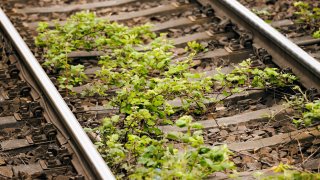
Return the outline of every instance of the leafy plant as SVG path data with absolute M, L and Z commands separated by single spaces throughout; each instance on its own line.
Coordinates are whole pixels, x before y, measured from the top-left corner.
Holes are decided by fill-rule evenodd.
M 289 74 L 280 72 L 276 69 L 267 68 L 260 70 L 251 67 L 250 60 L 245 61 L 228 74 L 221 73 L 213 78 L 209 77 L 204 77 L 200 74 L 193 74 L 189 72 L 190 66 L 189 60 L 173 64 L 163 73 L 163 77 L 149 78 L 143 75 L 140 77 L 137 75 L 130 77 L 128 82 L 117 93 L 117 95 L 112 102 L 112 106 L 119 107 L 119 114 L 123 115 L 105 119 L 104 124 L 100 130 L 104 139 L 103 141 L 98 143 L 100 152 L 105 155 L 107 161 L 111 167 L 115 167 L 114 171 L 121 173 L 116 170 L 121 165 L 128 161 L 132 163 L 126 165 L 125 170 L 132 172 L 130 177 L 139 179 L 147 177 L 155 178 L 158 177 L 171 177 L 165 175 L 171 175 L 177 178 L 186 178 L 199 176 L 198 170 L 192 173 L 188 172 L 173 174 L 166 170 L 179 169 L 179 165 L 172 162 L 189 163 L 189 159 L 185 160 L 180 158 L 189 157 L 189 151 L 182 153 L 170 153 L 168 140 L 186 144 L 194 148 L 201 148 L 203 144 L 202 125 L 193 121 L 191 116 L 184 116 L 175 121 L 176 126 L 187 129 L 186 133 L 176 132 L 171 132 L 165 135 L 156 127 L 164 123 L 171 124 L 170 116 L 179 110 L 190 113 L 191 106 L 194 105 L 201 111 L 195 111 L 201 114 L 205 108 L 204 101 L 208 99 L 205 95 L 213 90 L 213 85 L 218 84 L 230 89 L 230 93 L 238 93 L 231 88 L 244 86 L 250 84 L 256 87 L 267 88 L 284 87 L 289 85 L 294 82 L 296 78 Z M 139 138 L 136 142 L 145 141 L 141 139 L 150 138 L 141 146 L 146 147 L 147 154 L 136 153 L 128 150 L 126 145 L 132 134 L 136 139 Z M 182 103 L 182 109 L 172 107 L 167 101 L 171 100 L 179 98 L 188 103 L 186 104 Z M 111 152 L 119 153 L 119 150 L 122 155 L 129 154 L 131 159 L 134 153 L 135 157 L 131 162 L 126 155 L 118 162 L 112 161 L 112 157 L 116 155 Z M 116 133 L 119 137 L 115 143 L 112 138 Z M 128 168 L 135 162 L 137 163 L 134 169 Z M 225 167 L 224 165 L 215 167 L 214 170 Z M 117 144 L 117 150 L 114 150 L 113 144 Z M 173 166 L 167 167 L 169 162 Z M 207 170 L 201 173 L 205 175 Z M 111 142 L 112 146 L 108 146 Z M 201 158 L 197 155 L 197 159 Z
M 295 169 L 289 165 L 287 164 L 280 163 L 279 165 L 272 168 L 273 172 L 274 170 L 274 175 L 267 175 L 267 176 L 262 173 L 256 176 L 257 179 L 266 180 L 289 180 L 287 179 L 294 180 L 316 180 L 320 179 L 320 174 L 318 173 L 313 173 L 301 171 Z
M 295 14 L 299 15 L 299 21 L 302 22 L 308 23 L 312 23 L 318 20 L 320 16 L 320 9 L 316 7 L 314 8 L 311 7 L 309 3 L 300 1 L 298 1 L 293 4 L 298 10 Z
M 320 30 L 317 31 L 313 33 L 313 37 L 318 39 L 319 37 L 320 39 Z
M 36 45 L 43 48 L 46 60 L 42 65 L 53 72 L 60 72 L 61 76 L 59 82 L 63 84 L 59 87 L 64 88 L 69 88 L 73 85 L 79 85 L 84 80 L 84 76 L 77 76 L 80 74 L 69 72 L 79 68 L 79 66 L 72 67 L 73 59 L 68 58 L 68 54 L 76 50 L 83 50 L 87 51 L 98 50 L 108 51 L 110 49 L 120 49 L 124 46 L 141 44 L 156 35 L 149 30 L 151 26 L 147 24 L 142 26 L 138 26 L 133 28 L 129 28 L 123 25 L 109 22 L 108 20 L 97 18 L 94 13 L 90 13 L 80 12 L 70 17 L 64 25 L 61 25 L 57 23 L 53 29 L 50 30 L 47 23 L 39 23 L 38 31 L 38 35 L 35 40 Z M 70 79 L 72 80 L 65 80 L 65 78 Z M 74 75 L 78 77 L 73 77 Z
M 130 128 L 130 134 L 124 128 L 120 131 L 116 128 L 122 120 L 119 116 L 115 116 L 105 119 L 103 125 L 99 128 L 103 135 L 103 141 L 96 143 L 99 147 L 98 149 L 103 152 L 106 151 L 109 153 L 102 153 L 112 170 L 118 174 L 118 178 L 125 176 L 122 171 L 127 171 L 130 175 L 130 179 L 152 179 L 157 178 L 172 179 L 191 179 L 197 177 L 203 178 L 217 171 L 222 171 L 228 169 L 233 169 L 234 165 L 227 159 L 231 153 L 226 146 L 215 147 L 211 148 L 204 146 L 203 138 L 200 131 L 196 131 L 191 136 L 191 132 L 187 132 L 187 134 L 179 133 L 183 139 L 174 139 L 172 134 L 165 135 L 161 134 L 154 136 L 145 134 L 139 129 L 139 125 L 132 121 L 133 116 L 142 120 L 152 119 L 151 115 L 145 110 L 141 110 L 138 114 L 128 117 L 128 121 L 124 121 L 125 127 Z M 191 122 L 191 117 L 185 116 L 179 119 L 175 124 L 179 127 L 187 126 L 190 131 L 194 129 L 198 130 L 202 128 L 200 124 Z M 170 143 L 168 139 L 179 142 L 183 140 L 184 144 L 182 149 L 174 148 L 174 143 Z M 154 123 L 146 123 L 150 127 L 154 127 Z
M 87 77 L 85 73 L 84 72 L 84 66 L 80 64 L 79 64 L 75 66 L 73 65 L 71 65 L 70 68 L 67 68 L 63 71 L 65 71 L 60 77 L 59 75 L 58 81 L 60 84 L 59 88 L 66 89 L 72 90 L 73 86 L 76 85 L 81 85 L 86 78 L 87 80 Z
M 309 26 L 314 29 L 318 29 L 320 24 L 320 20 L 319 22 L 320 16 L 320 8 L 316 7 L 312 7 L 309 3 L 300 1 L 293 3 L 293 5 L 297 8 L 297 12 L 294 13 L 297 15 L 298 15 L 298 23 L 310 25 Z M 320 31 L 316 31 L 313 33 L 313 37 L 316 38 L 320 38 Z
M 305 125 L 309 125 L 316 121 L 320 121 L 320 100 L 315 100 L 315 101 L 305 104 L 305 108 L 306 110 L 302 115 L 302 119 L 301 119 L 304 123 Z
M 298 117 L 293 118 L 293 122 L 297 125 L 301 125 L 302 124 L 306 126 L 309 126 L 314 123 L 318 121 L 320 121 L 320 114 L 319 116 L 320 110 L 320 100 L 315 100 L 311 102 L 302 102 L 304 103 L 298 102 L 292 102 L 291 100 L 291 105 L 296 104 L 298 105 L 294 108 L 297 109 L 297 107 L 302 106 L 298 111 L 302 113 L 298 115 Z M 299 101 L 299 97 L 294 100 Z
M 270 68 L 266 67 L 265 69 L 251 68 L 251 60 L 249 59 L 240 63 L 234 69 L 231 73 L 225 74 L 220 72 L 214 75 L 214 80 L 221 86 L 220 91 L 226 96 L 246 90 L 241 87 L 246 87 L 250 88 L 254 87 L 259 88 L 270 88 L 287 87 L 293 84 L 297 79 L 295 76 L 289 73 L 284 73 L 280 71 L 276 68 Z
M 215 172 L 219 171 L 223 171 L 227 169 L 232 169 L 234 166 L 227 158 L 230 152 L 229 153 L 228 149 L 224 146 L 210 148 L 204 147 L 198 148 L 192 151 L 188 150 L 181 151 L 180 150 L 169 147 L 168 146 L 161 159 L 163 162 L 161 168 L 150 168 L 142 167 L 138 168 L 134 174 L 130 175 L 130 179 L 193 179 L 198 178 L 202 179 Z
M 255 8 L 251 9 L 253 13 L 254 13 L 259 16 L 269 16 L 272 14 L 267 10 L 269 9 L 260 9 L 262 10 L 254 9 Z
M 190 50 L 196 53 L 206 50 L 204 46 L 200 44 L 195 41 L 192 41 L 187 43 L 188 46 L 186 47 L 186 51 Z
M 132 28 L 96 18 L 93 13 L 77 13 L 69 19 L 65 25 L 56 25 L 53 30 L 48 29 L 47 24 L 40 24 L 38 29 L 39 35 L 35 42 L 47 52 L 47 60 L 43 65 L 50 70 L 60 73 L 59 81 L 61 88 L 71 89 L 73 85 L 84 83 L 84 66 L 75 64 L 68 54 L 73 51 L 80 50 L 102 50 L 105 54 L 99 58 L 100 70 L 96 71 L 94 79 L 86 85 L 90 87 L 81 94 L 88 96 L 98 95 L 110 97 L 110 105 L 120 110 L 116 113 L 105 117 L 100 127 L 93 129 L 99 135 L 101 140 L 96 143 L 98 150 L 117 178 L 146 179 L 185 179 L 204 178 L 214 172 L 231 170 L 235 167 L 228 157 L 231 153 L 226 146 L 207 147 L 204 143 L 201 124 L 195 122 L 192 116 L 205 114 L 207 107 L 206 102 L 216 102 L 220 101 L 208 96 L 212 93 L 223 94 L 227 97 L 253 87 L 264 89 L 269 88 L 287 87 L 292 85 L 297 78 L 289 73 L 284 73 L 275 68 L 260 69 L 251 67 L 251 60 L 247 60 L 237 65 L 231 73 L 225 74 L 221 72 L 212 77 L 202 73 L 192 73 L 193 60 L 197 53 L 206 50 L 203 46 L 196 42 L 189 42 L 186 48 L 183 60 L 174 60 L 174 45 L 162 35 L 158 36 L 151 32 L 150 25 L 138 26 Z M 171 132 L 165 135 L 158 126 L 168 124 L 187 129 L 185 133 L 179 132 Z
M 294 123 L 298 126 L 300 125 L 309 126 L 316 122 L 320 121 L 320 114 L 319 116 L 320 110 L 320 100 L 318 99 L 310 99 L 307 94 L 307 93 L 302 91 L 300 87 L 296 86 L 292 88 L 298 92 L 296 94 L 286 98 L 286 102 L 285 105 L 295 110 L 295 114 L 292 118 L 293 122 Z

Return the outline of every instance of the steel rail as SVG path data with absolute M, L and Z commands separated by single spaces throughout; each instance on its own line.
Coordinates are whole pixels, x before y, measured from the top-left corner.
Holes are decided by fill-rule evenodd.
M 306 52 L 283 35 L 278 31 L 264 21 L 236 0 L 198 0 L 201 4 L 206 5 L 211 5 L 218 13 L 227 15 L 239 25 L 251 30 L 254 35 L 254 41 L 258 41 L 261 46 L 266 48 L 271 55 L 275 56 L 273 59 L 276 64 L 283 68 L 290 67 L 293 71 L 300 79 L 303 85 L 309 88 L 313 87 L 320 88 L 320 62 L 315 59 Z
M 11 22 L 2 9 L 0 9 L 0 25 L 2 29 L 8 36 L 12 42 L 13 46 L 15 47 L 27 69 L 28 69 L 33 77 L 36 81 L 38 85 L 44 93 L 54 109 L 57 114 L 60 118 L 62 123 L 70 134 L 72 140 L 80 151 L 83 159 L 79 159 L 87 165 L 89 169 L 87 169 L 92 177 L 88 177 L 94 179 L 112 180 L 116 179 L 92 143 L 67 105 L 41 66 L 36 59 Z

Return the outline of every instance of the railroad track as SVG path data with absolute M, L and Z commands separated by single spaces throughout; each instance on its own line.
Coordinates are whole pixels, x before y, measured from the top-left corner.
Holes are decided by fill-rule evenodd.
M 0 127 L 1 129 L 0 154 L 1 163 L 0 172 L 0 179 L 93 179 L 103 179 L 113 177 L 105 170 L 108 170 L 104 162 L 88 138 L 82 130 L 80 126 L 71 112 L 68 113 L 68 107 L 54 87 L 52 83 L 36 60 L 31 52 L 2 10 L 0 11 L 1 21 L 1 29 L 0 33 L 1 39 L 1 119 Z
M 300 8 L 298 4 L 292 1 L 283 2 L 279 1 L 269 2 L 257 1 L 254 3 L 250 3 L 245 1 L 240 1 L 247 7 L 254 10 L 260 17 L 266 21 L 272 20 L 271 25 L 279 30 L 283 34 L 298 45 L 307 52 L 314 58 L 319 60 L 319 55 L 317 54 L 317 50 L 319 39 L 312 37 L 315 30 L 317 30 L 317 23 L 315 18 L 315 23 L 308 24 L 308 22 L 303 22 L 303 13 L 299 14 Z M 309 6 L 305 9 L 319 6 L 318 3 L 312 4 L 312 1 L 303 1 L 304 5 Z M 261 13 L 262 8 L 265 10 L 265 14 Z M 260 7 L 256 7 L 258 3 Z M 300 23 L 306 23 L 304 25 Z
M 56 6 L 54 1 L 48 4 L 43 3 L 40 8 L 31 2 L 13 1 L 8 1 L 1 4 L 40 63 L 45 61 L 42 49 L 35 46 L 33 37 L 37 35 L 35 29 L 40 21 L 49 21 L 49 27 L 54 29 L 53 19 L 57 19 L 60 25 L 66 24 L 66 19 L 73 13 L 84 10 L 94 11 L 99 18 L 122 23 L 129 26 L 141 25 L 148 22 L 154 24 L 151 30 L 156 33 L 166 32 L 168 38 L 172 40 L 175 46 L 174 52 L 176 61 L 185 58 L 184 46 L 191 41 L 201 42 L 208 50 L 197 55 L 194 59 L 195 65 L 191 68 L 193 72 L 204 72 L 207 77 L 218 73 L 215 68 L 222 66 L 221 72 L 231 73 L 235 65 L 250 57 L 256 67 L 279 67 L 286 72 L 293 72 L 299 79 L 300 89 L 308 89 L 309 95 L 318 96 L 316 91 L 320 85 L 320 64 L 316 59 L 296 45 L 310 46 L 319 43 L 315 40 L 302 38 L 288 40 L 282 35 L 235 1 L 221 0 L 175 1 L 162 0 L 157 2 L 149 0 L 110 0 L 108 1 L 91 1 L 81 5 L 74 1 L 70 1 Z M 316 123 L 307 128 L 293 126 L 291 120 L 295 111 L 282 105 L 284 94 L 292 95 L 294 91 L 280 90 L 251 89 L 224 99 L 222 105 L 217 105 L 209 112 L 201 116 L 194 116 L 197 122 L 203 125 L 204 142 L 209 146 L 220 144 L 227 144 L 229 148 L 234 154 L 231 159 L 236 165 L 238 171 L 243 172 L 240 176 L 248 178 L 246 172 L 265 170 L 277 165 L 281 162 L 290 164 L 298 168 L 316 172 L 319 168 L 320 157 L 319 140 L 320 133 Z M 93 128 L 99 126 L 103 118 L 119 112 L 119 108 L 103 106 L 103 102 L 111 99 L 102 96 L 88 97 L 83 98 L 79 94 L 89 86 L 82 86 L 73 87 L 76 96 L 71 96 L 64 90 L 60 90 L 72 112 L 63 112 L 59 110 L 55 101 L 49 98 L 49 105 L 64 119 L 74 119 L 73 113 L 84 128 Z M 91 144 L 83 134 L 72 146 L 77 147 L 75 151 L 78 156 L 73 157 L 79 166 L 72 165 L 74 176 L 81 175 L 86 178 L 90 178 L 96 170 L 99 179 L 110 178 L 107 167 L 100 165 L 101 158 L 96 155 L 89 156 L 83 148 L 88 143 L 92 152 Z M 94 79 L 94 73 L 102 68 L 97 64 L 97 59 L 104 55 L 105 51 L 94 50 L 90 51 L 76 50 L 66 55 L 74 61 L 86 66 L 85 72 L 90 79 Z M 52 122 L 57 134 L 63 130 L 71 140 L 78 135 L 68 134 L 74 125 L 67 124 L 68 130 L 61 129 L 63 122 Z M 177 132 L 186 132 L 188 128 L 179 128 L 169 125 L 163 125 L 159 127 L 164 133 Z M 47 96 L 58 92 L 48 92 L 42 89 L 44 85 L 40 83 L 39 94 Z M 88 133 L 92 141 L 99 141 L 99 134 L 92 132 Z M 57 74 L 48 71 L 56 87 L 58 87 Z M 182 106 L 178 98 L 168 102 L 177 107 Z M 12 114 L 2 122 L 6 123 L 10 120 L 16 118 L 17 114 Z M 212 179 L 227 178 L 220 174 L 213 174 Z M 87 154 L 87 164 L 83 165 L 82 153 Z M 34 88 L 28 86 L 20 95 L 28 94 L 28 90 Z M 27 59 L 20 50 L 16 50 L 23 59 Z M 84 167 L 93 167 L 92 171 L 88 173 Z M 14 63 L 9 53 L 9 65 Z M 273 26 L 284 25 L 274 21 Z M 211 102 L 206 102 L 206 106 L 210 107 Z M 31 102 L 39 98 L 31 97 Z M 58 143 L 59 148 L 65 140 Z M 27 65 L 27 69 L 32 69 L 31 65 Z M 16 88 L 24 87 L 23 83 Z M 14 43 L 13 48 L 19 48 Z M 82 144 L 79 151 L 78 144 Z M 1 167 L 8 167 L 5 163 Z M 0 169 L 0 173 L 5 172 Z

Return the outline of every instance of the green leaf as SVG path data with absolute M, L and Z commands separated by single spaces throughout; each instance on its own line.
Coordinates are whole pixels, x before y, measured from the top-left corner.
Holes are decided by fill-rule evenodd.
M 224 90 L 223 93 L 224 96 L 229 96 L 232 95 L 228 92 Z
M 156 123 L 152 120 L 148 120 L 147 123 L 149 126 L 154 126 Z
M 177 141 L 181 138 L 181 134 L 177 132 L 172 132 L 168 133 L 166 137 L 169 139 Z
M 162 61 L 157 64 L 157 68 L 160 69 L 164 67 L 166 62 L 167 61 Z
M 199 148 L 198 152 L 199 150 L 199 154 L 203 154 L 208 153 L 211 149 L 207 147 L 203 147 Z
M 192 128 L 197 129 L 203 129 L 203 125 L 199 123 L 192 123 L 191 126 Z
M 172 121 L 168 119 L 165 119 L 161 122 L 165 125 L 173 125 L 173 122 Z
M 182 120 L 180 119 L 176 121 L 176 125 L 181 128 L 186 127 L 187 124 L 185 120 Z

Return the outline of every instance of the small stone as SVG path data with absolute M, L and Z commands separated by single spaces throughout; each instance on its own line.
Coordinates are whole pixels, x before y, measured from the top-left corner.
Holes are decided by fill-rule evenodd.
M 216 119 L 217 117 L 217 113 L 209 113 L 207 116 L 208 119 Z
M 244 155 L 242 158 L 243 163 L 253 163 L 254 161 L 254 159 L 252 157 Z
M 184 54 L 186 52 L 184 48 L 177 48 L 173 51 L 179 55 Z
M 237 157 L 233 159 L 233 162 L 237 165 L 242 164 L 242 161 L 240 157 Z
M 186 28 L 185 27 L 184 32 L 187 33 L 191 32 L 191 28 Z
M 211 129 L 209 129 L 208 132 L 211 133 L 216 133 L 220 131 L 219 129 L 215 128 Z
M 258 109 L 256 105 L 252 105 L 251 107 L 250 105 L 250 110 L 254 111 L 258 110 Z
M 26 154 L 24 153 L 20 153 L 19 156 L 19 158 L 25 158 L 26 156 Z
M 203 47 L 207 48 L 205 47 L 208 47 L 208 42 L 202 42 L 200 43 Z
M 251 137 L 247 135 L 241 135 L 240 138 L 244 140 L 252 139 L 251 138 Z
M 250 170 L 256 170 L 261 169 L 261 164 L 259 162 L 255 162 L 253 163 L 248 163 L 247 166 L 249 169 Z
M 0 167 L 0 175 L 8 178 L 12 178 L 13 174 L 12 168 L 10 167 L 3 166 L 5 167 Z
M 210 66 L 206 66 L 204 69 L 204 71 L 209 71 L 213 68 Z
M 268 155 L 272 150 L 272 148 L 268 147 L 264 147 L 260 149 L 260 154 L 263 155 Z
M 30 20 L 34 21 L 38 18 L 38 14 L 32 14 L 34 15 L 30 15 L 29 18 Z
M 282 129 L 282 132 L 286 133 L 291 132 L 297 130 L 297 129 L 293 124 L 288 122 L 289 123 L 284 123 L 286 124 L 282 125 L 281 131 Z
M 273 150 L 270 154 L 271 157 L 275 159 L 278 159 L 279 155 L 277 151 Z
M 235 132 L 237 128 L 236 126 L 231 126 L 229 127 L 228 128 L 230 132 Z
M 254 137 L 251 139 L 252 141 L 261 139 L 264 138 L 258 135 L 254 134 L 252 136 Z
M 259 136 L 265 134 L 265 131 L 260 130 L 256 130 L 252 132 L 254 133 L 252 134 L 259 135 Z
M 242 132 L 243 130 L 243 132 L 247 130 L 247 127 L 245 125 L 241 125 L 239 126 L 238 126 L 237 130 Z
M 6 163 L 4 159 L 2 158 L 4 157 L 0 157 L 0 165 L 5 165 Z
M 221 136 L 224 137 L 228 135 L 228 131 L 224 130 L 221 130 L 220 133 Z
M 316 159 L 309 160 L 305 163 L 303 167 L 307 169 L 313 170 L 317 170 L 320 166 L 320 158 Z
M 196 30 L 202 27 L 201 26 L 201 25 L 198 24 L 191 27 L 192 30 Z
M 275 163 L 273 158 L 271 157 L 267 157 L 269 156 L 265 157 L 262 157 L 261 160 L 262 161 L 266 162 L 270 164 L 274 164 Z
M 191 68 L 190 71 L 192 73 L 197 73 L 197 71 L 193 68 Z
M 312 153 L 316 151 L 316 148 L 315 147 L 311 147 L 307 149 L 308 154 L 309 153 Z
M 280 158 L 282 158 L 286 156 L 287 156 L 287 152 L 283 151 L 280 151 Z
M 203 71 L 203 67 L 202 66 L 198 66 L 196 69 L 197 72 L 202 72 Z
M 217 107 L 216 110 L 218 111 L 222 111 L 226 110 L 226 107 L 224 106 L 219 106 L 221 107 Z
M 58 175 L 55 179 L 62 180 L 69 180 L 70 178 L 70 177 L 62 175 Z
M 228 175 L 226 173 L 220 172 L 216 172 L 214 173 L 210 176 L 214 179 L 228 179 Z
M 275 129 L 273 128 L 266 128 L 266 131 L 270 133 L 272 137 L 274 134 L 275 136 Z
M 228 136 L 226 140 L 227 143 L 235 142 L 236 138 L 236 136 Z
M 257 104 L 256 107 L 258 109 L 262 109 L 267 108 L 267 106 L 262 104 Z
M 320 139 L 315 139 L 315 140 L 311 142 L 315 145 L 316 145 L 320 144 Z
M 288 159 L 286 158 L 281 158 L 281 162 L 285 164 L 290 164 L 292 162 Z
M 100 141 L 101 139 L 99 135 L 93 132 L 87 132 L 87 134 L 91 141 L 94 142 Z
M 193 60 L 193 65 L 196 66 L 200 65 L 202 61 L 200 60 Z
M 298 149 L 300 148 L 290 147 L 289 151 L 290 149 L 290 154 L 293 155 L 297 154 L 298 153 Z

